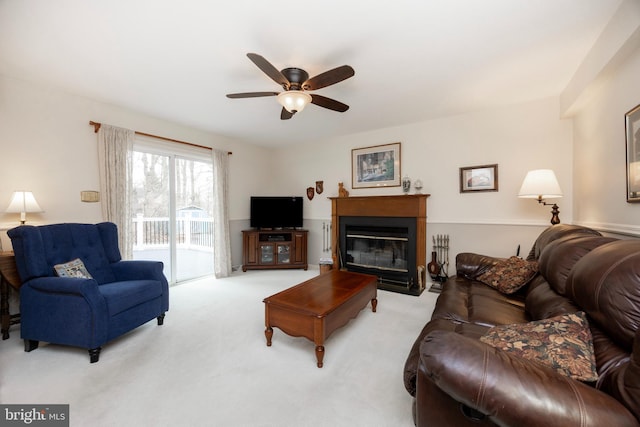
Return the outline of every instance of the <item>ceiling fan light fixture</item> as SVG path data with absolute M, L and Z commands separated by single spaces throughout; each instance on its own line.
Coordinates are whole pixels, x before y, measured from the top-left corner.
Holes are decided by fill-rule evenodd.
M 277 97 L 278 101 L 285 109 L 291 113 L 300 112 L 313 100 L 310 95 L 302 91 L 296 90 L 290 90 L 280 93 Z

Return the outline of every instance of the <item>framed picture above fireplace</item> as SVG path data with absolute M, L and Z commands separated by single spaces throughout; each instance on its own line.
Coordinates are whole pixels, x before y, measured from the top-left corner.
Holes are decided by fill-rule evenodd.
M 489 191 L 498 191 L 498 164 L 492 164 L 490 165 L 463 167 L 460 168 L 460 193 L 482 192 Z
M 401 142 L 396 143 L 353 149 L 352 150 L 352 188 L 363 188 L 392 187 L 401 185 Z

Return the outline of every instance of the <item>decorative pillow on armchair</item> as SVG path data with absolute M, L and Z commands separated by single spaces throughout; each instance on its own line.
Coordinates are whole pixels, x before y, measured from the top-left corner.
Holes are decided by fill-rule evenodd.
M 480 340 L 492 346 L 529 360 L 540 362 L 573 379 L 590 382 L 598 380 L 592 337 L 584 311 L 531 322 L 519 324 L 502 325 L 491 328 Z
M 78 258 L 73 260 L 66 263 L 54 265 L 54 269 L 56 273 L 59 277 L 86 278 L 91 279 L 92 277 L 86 268 L 83 262 Z
M 517 291 L 529 282 L 536 274 L 538 270 L 538 265 L 536 261 L 528 261 L 515 256 L 510 257 L 510 258 L 500 261 L 494 266 L 489 269 L 484 273 L 477 277 L 478 280 L 492 287 L 505 294 L 511 294 Z

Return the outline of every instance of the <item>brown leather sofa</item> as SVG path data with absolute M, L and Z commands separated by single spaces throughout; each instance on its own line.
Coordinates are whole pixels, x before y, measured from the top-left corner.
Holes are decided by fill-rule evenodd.
M 404 378 L 405 387 L 414 398 L 414 420 L 418 427 L 510 426 L 517 427 L 549 426 L 614 427 L 640 425 L 640 298 L 640 239 L 620 240 L 603 236 L 592 229 L 570 225 L 556 225 L 548 228 L 538 237 L 526 260 L 538 260 L 539 273 L 516 294 L 506 295 L 475 279 L 501 259 L 463 252 L 456 257 L 457 274 L 445 283 L 431 318 L 416 340 L 405 363 Z M 492 326 L 528 322 L 580 311 L 586 313 L 593 341 L 598 380 L 589 384 L 569 378 L 546 366 L 493 347 L 479 340 Z

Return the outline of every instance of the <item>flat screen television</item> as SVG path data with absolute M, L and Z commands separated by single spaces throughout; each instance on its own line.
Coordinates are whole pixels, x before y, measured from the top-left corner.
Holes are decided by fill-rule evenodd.
M 284 228 L 294 228 L 303 226 L 303 198 L 298 196 L 287 196 L 283 197 L 265 196 L 252 196 L 250 200 L 250 227 L 261 229 Z

